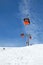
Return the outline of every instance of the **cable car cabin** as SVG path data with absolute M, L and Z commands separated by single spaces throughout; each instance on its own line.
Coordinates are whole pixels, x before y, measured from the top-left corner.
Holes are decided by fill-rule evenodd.
M 30 23 L 30 22 L 29 18 L 24 18 L 24 25 L 29 25 Z
M 24 33 L 23 34 L 22 32 L 21 37 L 24 37 Z

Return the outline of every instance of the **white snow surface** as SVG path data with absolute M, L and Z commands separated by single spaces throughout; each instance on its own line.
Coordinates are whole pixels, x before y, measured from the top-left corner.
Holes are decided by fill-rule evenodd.
M 4 51 L 2 46 L 1 48 L 0 46 L 0 65 L 43 65 L 43 44 L 37 44 L 35 45 L 23 47 L 4 47 L 5 49 Z

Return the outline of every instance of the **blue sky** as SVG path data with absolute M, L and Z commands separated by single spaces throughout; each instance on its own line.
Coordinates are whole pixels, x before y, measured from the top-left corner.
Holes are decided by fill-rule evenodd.
M 21 38 L 20 34 L 22 33 L 22 32 L 31 34 L 32 38 L 30 41 L 30 44 L 43 43 L 43 0 L 0 0 L 0 46 L 25 46 L 26 45 L 25 40 L 26 42 L 26 38 Z M 29 17 L 30 19 L 31 24 L 27 26 L 24 26 L 23 21 L 23 20 L 25 17 Z

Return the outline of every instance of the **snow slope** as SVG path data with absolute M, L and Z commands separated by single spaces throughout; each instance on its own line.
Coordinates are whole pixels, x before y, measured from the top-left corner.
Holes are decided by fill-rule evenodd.
M 37 44 L 35 45 L 23 47 L 5 47 L 5 50 L 3 50 L 3 47 L 0 47 L 0 65 L 43 65 L 43 44 Z

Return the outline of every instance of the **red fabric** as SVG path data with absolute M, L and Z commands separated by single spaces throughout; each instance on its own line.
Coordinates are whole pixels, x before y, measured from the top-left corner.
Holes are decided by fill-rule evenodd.
M 24 20 L 24 25 L 29 25 L 30 23 L 31 22 L 25 21 Z

